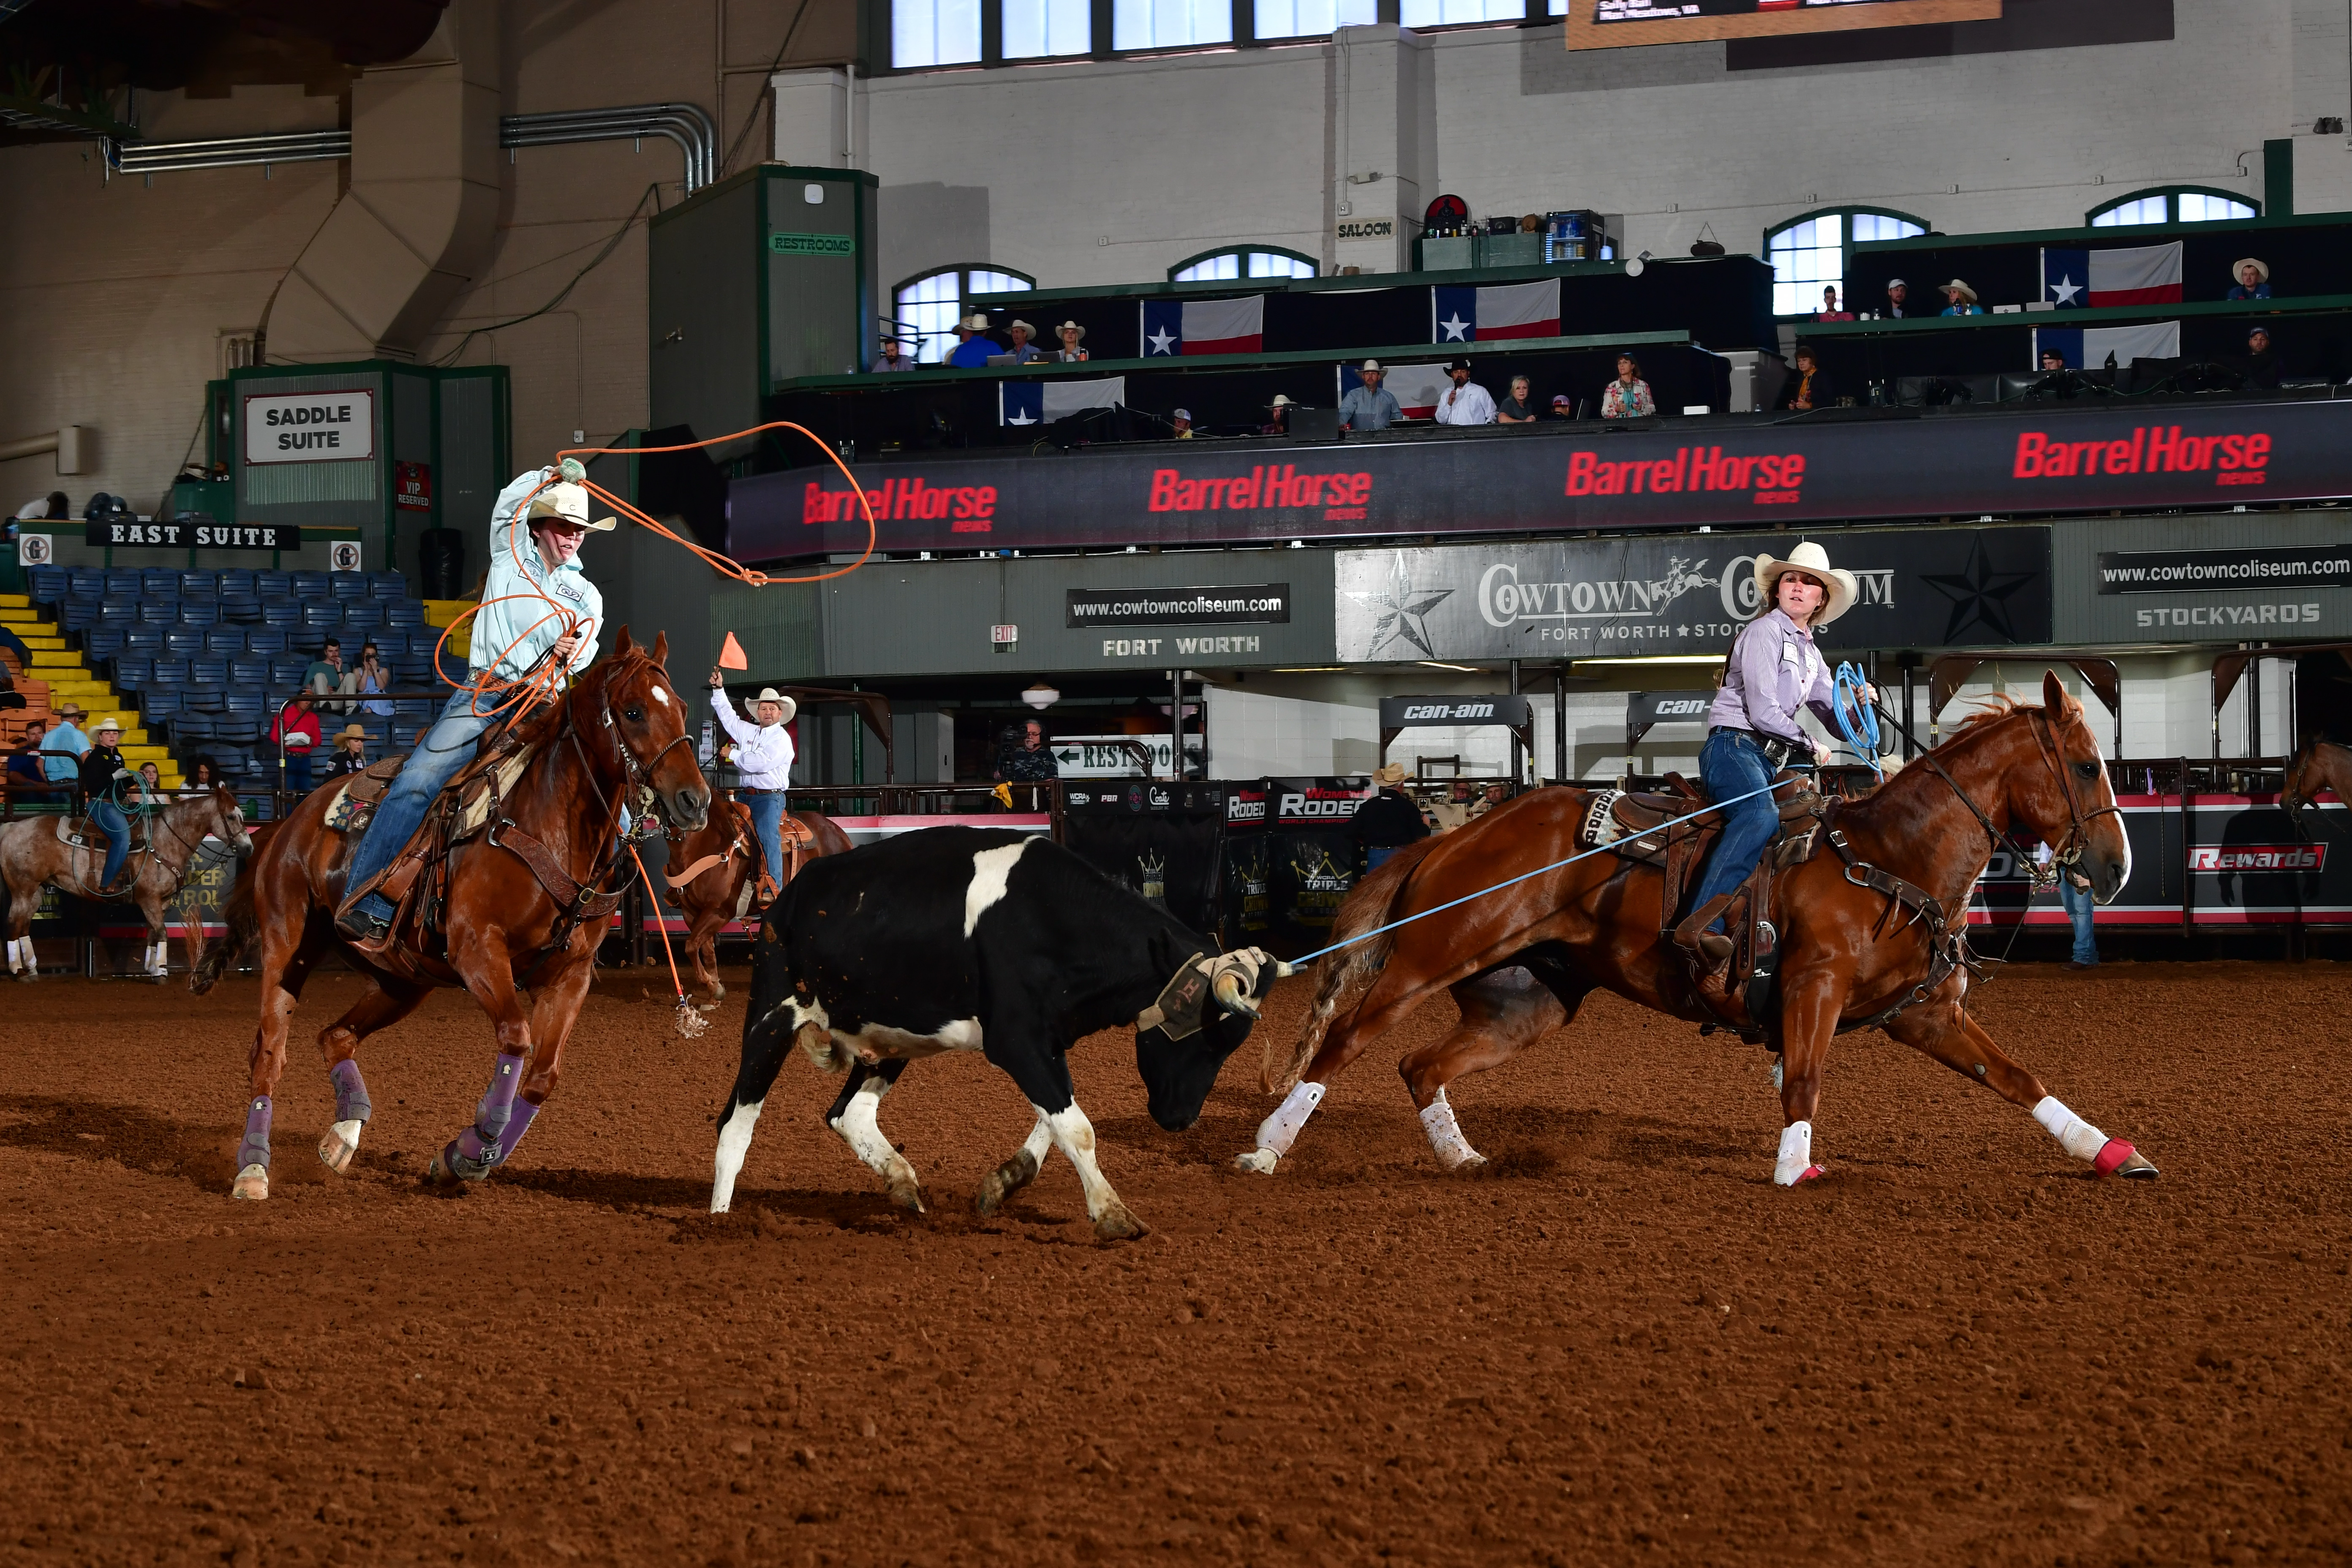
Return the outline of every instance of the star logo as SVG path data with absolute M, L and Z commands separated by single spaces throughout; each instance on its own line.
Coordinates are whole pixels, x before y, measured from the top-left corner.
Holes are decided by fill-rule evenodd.
M 1376 615 L 1371 641 L 1363 657 L 1368 659 L 1378 658 L 1382 647 L 1398 639 L 1409 644 L 1426 658 L 1437 657 L 1425 621 L 1426 615 L 1456 590 L 1450 588 L 1424 590 L 1412 586 L 1407 574 L 1403 552 L 1395 553 L 1389 580 L 1381 590 L 1368 594 L 1348 591 L 1347 595 Z
M 2075 303 L 2075 296 L 2084 292 L 2084 286 L 2072 284 L 2070 274 L 2062 274 L 2061 279 L 2048 287 L 2059 305 L 2072 305 Z
M 2030 572 L 2003 572 L 1993 570 L 1981 536 L 1975 541 L 1967 565 L 1958 574 L 1923 574 L 1923 580 L 1949 601 L 1951 608 L 1943 639 L 1948 646 L 1958 643 L 1962 631 L 1979 624 L 2002 641 L 2019 641 L 2008 605 L 2009 598 L 2035 580 L 2037 574 Z
M 1169 332 L 1164 328 L 1148 337 L 1147 341 L 1150 345 L 1152 353 L 1164 355 L 1171 353 L 1171 344 L 1177 341 L 1174 335 Z
M 1010 417 L 1004 421 L 1007 425 L 1017 426 L 1025 426 L 1040 422 L 1031 417 L 1024 412 Z
M 1464 321 L 1457 310 L 1448 319 L 1438 323 L 1444 333 L 1440 342 L 1454 341 L 1468 342 L 1466 333 L 1471 324 Z

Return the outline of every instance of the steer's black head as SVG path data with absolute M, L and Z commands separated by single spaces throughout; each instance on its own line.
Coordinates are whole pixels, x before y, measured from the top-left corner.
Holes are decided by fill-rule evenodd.
M 1208 994 L 1200 1000 L 1198 1029 L 1172 1035 L 1171 1029 L 1185 1030 L 1188 1020 L 1138 1029 L 1137 1039 L 1138 1068 L 1147 1089 L 1150 1111 L 1157 1124 L 1171 1131 L 1186 1130 L 1197 1121 L 1207 1095 L 1225 1060 L 1246 1041 L 1257 1019 L 1260 1005 L 1278 972 L 1276 962 L 1257 950 L 1248 949 L 1203 960 L 1200 978 L 1208 985 Z

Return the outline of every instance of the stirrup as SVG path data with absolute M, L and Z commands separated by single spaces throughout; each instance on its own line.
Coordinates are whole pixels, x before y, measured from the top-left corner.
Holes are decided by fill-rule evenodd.
M 752 909 L 763 910 L 772 903 L 779 894 L 779 889 L 773 878 L 763 870 L 758 879 L 752 898 Z
M 1726 916 L 1739 894 L 1736 891 L 1718 895 L 1685 918 L 1675 930 L 1671 938 L 1692 960 L 1695 973 L 1702 977 L 1723 970 L 1733 955 L 1737 946 L 1730 935 L 1706 930 L 1718 918 Z

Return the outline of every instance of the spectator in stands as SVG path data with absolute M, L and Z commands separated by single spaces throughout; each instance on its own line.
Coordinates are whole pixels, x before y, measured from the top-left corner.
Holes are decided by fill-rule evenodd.
M 1802 412 L 1833 405 L 1834 398 L 1830 378 L 1819 368 L 1815 352 L 1811 345 L 1800 343 L 1794 351 L 1794 368 L 1783 387 L 1778 406 Z
M 916 360 L 899 351 L 898 340 L 891 335 L 880 339 L 880 352 L 874 363 L 873 370 L 877 374 L 913 371 L 917 367 Z
M 1822 321 L 1849 321 L 1854 319 L 1852 311 L 1840 310 L 1837 287 L 1832 284 L 1824 287 L 1822 305 L 1815 319 Z
M 2266 300 L 2273 296 L 2269 284 L 2270 270 L 2266 263 L 2256 258 L 2245 258 L 2235 263 L 2231 274 L 2237 279 L 2225 297 L 2229 300 Z
M 1617 359 L 1617 375 L 1604 390 L 1601 416 L 1603 419 L 1621 419 L 1651 416 L 1656 414 L 1655 400 L 1648 384 L 1641 376 L 1637 360 L 1631 353 L 1621 353 Z
M 2265 326 L 2256 325 L 2249 331 L 2246 355 L 2246 384 L 2262 389 L 2276 389 L 2280 384 L 2281 370 L 2273 350 L 2272 336 Z
M 193 759 L 187 779 L 186 792 L 192 794 L 210 793 L 223 782 L 214 760 L 207 754 L 200 754 Z
M 99 897 L 109 897 L 124 890 L 119 882 L 131 844 L 130 829 L 120 807 L 133 779 L 119 748 L 121 732 L 121 720 L 110 715 L 99 721 L 89 750 L 82 758 L 77 774 L 86 816 L 109 837 L 105 860 L 98 889 Z
M 959 368 L 984 368 L 989 358 L 1001 352 L 997 344 L 981 334 L 986 331 L 988 324 L 985 315 L 975 313 L 958 321 L 955 328 L 959 340 L 958 346 L 947 355 L 947 364 Z
M 46 793 L 37 787 L 45 784 L 44 763 L 40 751 L 40 735 L 27 731 L 16 743 L 7 759 L 5 771 L 6 782 L 24 793 L 16 796 L 20 802 L 43 798 Z
M 1575 405 L 1568 395 L 1557 395 L 1552 398 L 1549 405 L 1552 416 L 1557 418 L 1570 420 L 1576 418 Z
M 387 692 L 394 687 L 394 679 L 382 664 L 378 648 L 372 639 L 363 643 L 359 666 L 344 675 L 340 688 L 344 693 L 361 694 Z M 391 700 L 379 699 L 373 701 L 362 701 L 355 705 L 358 711 L 378 717 L 389 717 L 394 711 Z M 345 705 L 345 711 L 349 712 L 353 705 Z
M 1948 304 L 1939 314 L 1946 317 L 1968 316 L 1983 313 L 1979 304 L 1977 292 L 1964 281 L 1956 278 L 1943 287 Z
M 1496 416 L 1498 423 L 1513 425 L 1536 423 L 1538 416 L 1538 410 L 1531 395 L 1529 377 L 1519 375 L 1511 378 L 1509 395 L 1497 405 Z
M 55 722 L 41 742 L 46 777 L 54 784 L 69 784 L 79 779 L 80 761 L 90 749 L 90 741 L 76 723 L 86 716 L 78 704 L 68 700 L 54 715 Z
M 1001 741 L 994 777 L 998 783 L 1047 783 L 1058 778 L 1057 765 L 1045 738 L 1042 721 L 1032 718 L 1024 722 L 1018 732 L 1007 728 Z
M 1062 363 L 1079 363 L 1087 361 L 1091 355 L 1080 345 L 1087 329 L 1073 321 L 1066 320 L 1056 330 L 1062 347 L 1055 357 Z
M 272 727 L 269 739 L 278 745 L 284 763 L 285 787 L 299 794 L 307 794 L 312 786 L 312 756 L 321 739 L 320 724 L 309 698 L 298 698 L 284 706 Z
M 1033 343 L 1035 329 L 1028 322 L 1016 319 L 1009 323 L 1006 329 L 1010 342 L 1009 353 L 1016 363 L 1038 363 L 1045 360 L 1048 356 Z
M 1192 439 L 1194 436 L 1192 416 L 1188 409 L 1179 408 L 1173 411 L 1171 421 L 1174 437 L 1180 439 Z
M 1886 305 L 1881 315 L 1888 319 L 1905 319 L 1910 314 L 1907 308 L 1908 288 L 1906 281 L 1898 278 L 1890 279 L 1886 287 Z
M 159 765 L 152 761 L 142 762 L 136 773 L 140 782 L 139 797 L 142 805 L 152 807 L 161 805 L 163 799 L 163 793 L 161 784 Z
M 20 519 L 40 521 L 69 521 L 71 516 L 68 498 L 64 491 L 53 491 L 45 497 L 28 502 L 15 514 Z
M 1483 426 L 1496 423 L 1496 406 L 1490 394 L 1470 381 L 1471 364 L 1465 358 L 1456 358 L 1446 366 L 1453 385 L 1440 399 L 1435 417 L 1439 424 L 1456 426 Z
M 323 694 L 333 694 L 342 689 L 346 673 L 340 639 L 331 635 L 326 638 L 320 657 L 306 667 L 301 683 L 303 690 Z M 347 705 L 333 705 L 331 710 L 342 712 Z
M 331 780 L 363 772 L 370 763 L 364 752 L 368 731 L 359 722 L 349 724 L 334 737 L 336 749 L 334 756 L 326 772 L 326 777 Z
M 2054 349 L 2043 349 L 2040 355 L 2040 368 L 2043 373 L 2063 372 L 2069 368 L 2066 364 L 2063 353 Z
M 1261 435 L 1276 436 L 1286 434 L 1288 410 L 1296 405 L 1286 395 L 1277 394 L 1269 406 L 1269 422 L 1261 426 Z
M 1403 417 L 1402 407 L 1382 384 L 1385 372 L 1378 360 L 1367 359 L 1360 367 L 1360 384 L 1349 392 L 1339 405 L 1340 424 L 1343 428 L 1359 433 L 1382 430 Z
M 1365 871 L 1374 870 L 1401 849 L 1430 836 L 1430 828 L 1417 804 L 1399 788 L 1409 774 L 1403 764 L 1390 763 L 1376 769 L 1373 775 L 1378 788 L 1376 795 L 1358 807 L 1350 828 L 1362 852 Z

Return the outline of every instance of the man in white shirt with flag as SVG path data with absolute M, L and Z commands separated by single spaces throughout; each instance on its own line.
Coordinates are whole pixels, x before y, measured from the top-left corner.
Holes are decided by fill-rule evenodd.
M 1456 358 L 1445 367 L 1454 384 L 1440 399 L 1435 415 L 1437 423 L 1456 426 L 1481 426 L 1496 423 L 1496 405 L 1487 390 L 1469 382 L 1471 367 L 1467 359 Z
M 797 710 L 795 701 L 770 688 L 762 688 L 751 709 L 757 723 L 747 723 L 737 713 L 724 688 L 721 670 L 713 667 L 709 680 L 714 714 L 735 745 L 734 761 L 742 781 L 737 794 L 746 798 L 766 864 L 754 900 L 762 906 L 772 900 L 781 881 L 783 861 L 782 828 L 790 773 L 796 751 L 786 727 Z

